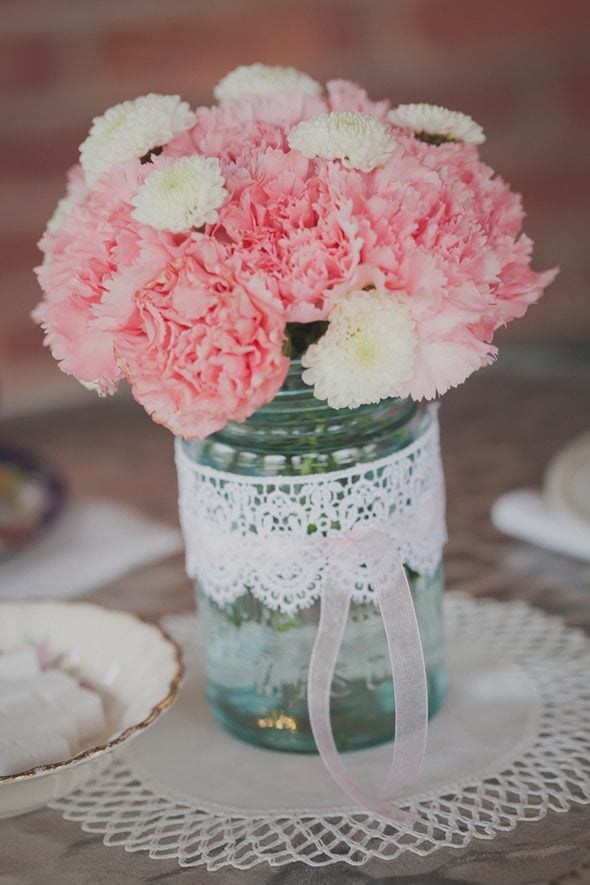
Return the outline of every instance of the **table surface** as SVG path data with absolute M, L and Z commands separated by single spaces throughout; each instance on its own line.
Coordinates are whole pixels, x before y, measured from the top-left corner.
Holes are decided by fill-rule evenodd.
M 590 566 L 501 536 L 489 522 L 490 505 L 499 493 L 518 486 L 539 486 L 547 460 L 568 438 L 590 427 L 590 380 L 586 372 L 553 377 L 529 377 L 485 371 L 445 397 L 441 413 L 443 455 L 447 480 L 449 541 L 446 554 L 447 589 L 503 599 L 520 598 L 566 619 L 567 623 L 590 631 Z M 424 859 L 410 854 L 391 863 L 371 862 L 358 869 L 341 864 L 314 870 L 297 863 L 274 870 L 264 865 L 243 873 L 229 869 L 211 873 L 199 868 L 180 869 L 174 861 L 154 861 L 144 853 L 128 854 L 121 849 L 104 847 L 99 836 L 82 832 L 76 824 L 64 821 L 58 812 L 46 809 L 0 822 L 0 885 L 63 885 L 178 882 L 277 885 L 378 882 L 515 884 L 590 881 L 590 806 L 578 806 L 565 814 L 550 813 L 540 822 L 523 824 L 491 841 L 474 841 L 467 849 L 443 849 Z M 141 409 L 125 398 L 60 412 L 17 419 L 0 424 L 1 442 L 29 448 L 54 462 L 67 477 L 72 495 L 116 499 L 172 524 L 177 524 L 175 475 L 170 434 L 150 422 Z M 92 598 L 109 606 L 133 609 L 148 617 L 191 609 L 194 598 L 179 555 L 119 580 L 93 594 Z

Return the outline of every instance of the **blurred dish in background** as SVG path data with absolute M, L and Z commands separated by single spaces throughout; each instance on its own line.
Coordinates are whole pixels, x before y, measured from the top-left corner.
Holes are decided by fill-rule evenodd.
M 0 560 L 11 554 L 27 544 L 52 522 L 62 510 L 65 499 L 65 490 L 63 481 L 51 466 L 41 462 L 28 453 L 0 446 Z
M 590 433 L 584 433 L 562 447 L 551 460 L 545 472 L 542 492 L 536 489 L 517 489 L 503 494 L 493 505 L 491 514 L 492 522 L 502 532 L 541 547 L 590 562 Z
M 544 494 L 548 504 L 556 514 L 588 529 L 590 528 L 590 431 L 575 438 L 558 452 L 550 462 L 545 473 L 544 486 Z

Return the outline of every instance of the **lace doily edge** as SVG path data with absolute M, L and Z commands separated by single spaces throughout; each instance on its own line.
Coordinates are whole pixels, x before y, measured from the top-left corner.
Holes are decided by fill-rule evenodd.
M 388 838 L 387 828 L 392 826 L 385 822 L 376 833 L 367 826 L 376 820 L 369 812 L 333 811 L 301 813 L 294 817 L 282 812 L 276 815 L 269 811 L 257 818 L 234 816 L 198 809 L 176 802 L 167 817 L 172 821 L 185 818 L 187 810 L 195 826 L 204 828 L 206 835 L 202 847 L 194 847 L 188 856 L 183 846 L 171 847 L 150 847 L 145 841 L 150 837 L 143 837 L 139 843 L 130 844 L 125 832 L 118 833 L 106 822 L 81 820 L 81 814 L 69 810 L 63 799 L 49 804 L 50 808 L 61 812 L 64 819 L 78 824 L 82 831 L 103 836 L 103 843 L 110 847 L 122 847 L 128 853 L 146 852 L 152 860 L 174 859 L 183 868 L 204 868 L 211 873 L 226 868 L 248 870 L 264 864 L 274 868 L 297 862 L 312 868 L 326 867 L 343 862 L 350 866 L 360 867 L 373 860 L 393 861 L 405 853 L 426 857 L 443 848 L 458 850 L 465 848 L 474 841 L 491 841 L 501 832 L 512 832 L 520 823 L 541 821 L 551 813 L 564 814 L 576 806 L 590 805 L 590 795 L 586 797 L 570 797 L 559 806 L 540 807 L 535 811 L 528 810 L 520 816 L 508 818 L 502 826 L 463 834 L 469 837 L 457 840 L 452 837 L 442 844 L 433 842 L 426 848 L 415 848 L 388 842 L 385 848 L 355 849 L 359 857 L 346 853 L 340 855 L 330 854 L 330 848 L 323 849 L 319 843 L 321 835 L 315 838 L 316 854 L 305 854 L 298 847 L 291 848 L 287 845 L 278 853 L 271 845 L 264 852 L 259 845 L 269 835 L 260 833 L 260 828 L 267 827 L 270 833 L 277 834 L 277 826 L 283 818 L 287 820 L 295 842 L 300 834 L 322 828 L 325 834 L 334 837 L 341 827 L 349 831 L 363 832 L 369 840 Z M 226 833 L 231 828 L 233 836 L 233 850 L 251 852 L 249 859 L 241 860 L 226 846 L 224 856 L 211 859 L 207 836 L 217 829 Z M 153 794 L 161 821 L 162 798 Z M 340 833 L 338 841 L 343 842 L 346 837 Z M 128 825 L 127 833 L 133 832 L 133 825 Z M 141 785 L 141 790 L 145 798 L 146 788 Z M 134 781 L 128 769 L 123 770 Z M 160 829 L 165 830 L 166 819 Z M 240 823 L 246 824 L 240 832 Z
M 102 833 L 104 844 L 124 847 L 127 852 L 146 851 L 152 859 L 176 859 L 181 867 L 205 867 L 209 872 L 228 867 L 245 870 L 264 864 L 274 867 L 298 861 L 310 867 L 323 867 L 339 862 L 359 867 L 373 859 L 391 861 L 407 851 L 424 857 L 441 848 L 463 848 L 473 840 L 491 840 L 499 833 L 513 830 L 519 823 L 541 820 L 551 812 L 565 813 L 574 807 L 590 804 L 590 779 L 569 756 L 567 769 L 575 775 L 568 781 L 560 770 L 562 782 L 556 795 L 547 795 L 545 804 L 530 805 L 531 769 L 542 771 L 556 764 L 552 751 L 544 757 L 540 733 L 513 757 L 509 766 L 482 779 L 472 776 L 401 802 L 402 806 L 414 808 L 423 814 L 422 824 L 427 830 L 430 821 L 433 836 L 416 834 L 421 845 L 401 845 L 392 839 L 399 829 L 363 810 L 342 809 L 292 812 L 266 810 L 255 817 L 230 808 L 215 809 L 206 802 L 196 807 L 157 794 L 136 779 L 120 758 L 114 758 L 107 772 L 85 790 L 91 794 L 80 808 L 72 807 L 71 796 L 51 803 L 51 807 L 61 811 L 65 819 L 77 822 L 85 832 Z M 493 796 L 500 778 L 514 797 L 507 806 L 500 797 L 493 800 L 500 820 L 491 820 L 488 811 L 484 820 L 477 820 L 477 802 L 473 801 L 473 817 L 460 832 L 452 832 L 443 840 L 433 838 L 437 831 L 443 835 L 439 808 L 430 809 L 425 806 L 434 802 L 452 805 L 454 797 L 473 790 L 475 799 L 481 786 L 491 786 Z M 590 660 L 590 644 L 581 629 L 567 628 L 561 618 L 545 614 L 520 601 L 505 603 L 487 599 L 474 602 L 484 612 L 495 612 L 508 605 L 516 615 L 544 623 L 548 640 L 565 637 L 567 647 L 558 651 L 568 654 L 569 669 L 579 675 L 579 661 L 571 662 L 572 652 Z M 101 793 L 112 784 L 122 798 L 118 820 L 110 803 L 108 819 L 90 811 L 89 802 L 93 793 Z M 148 834 L 138 831 L 138 822 L 129 821 L 127 799 L 120 791 L 129 788 L 141 824 L 148 827 Z M 149 845 L 156 824 L 162 838 L 177 839 L 177 844 Z M 452 594 L 459 609 L 470 599 L 462 594 Z M 355 837 L 366 839 L 372 846 L 345 842 Z M 166 622 L 190 619 L 182 615 L 169 617 Z

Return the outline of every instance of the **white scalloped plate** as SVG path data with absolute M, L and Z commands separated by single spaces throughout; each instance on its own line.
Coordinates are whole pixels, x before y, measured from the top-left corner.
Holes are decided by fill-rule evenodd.
M 9 776 L 0 776 L 0 818 L 16 815 L 38 808 L 82 786 L 104 769 L 110 753 L 149 727 L 174 702 L 184 671 L 181 653 L 176 643 L 157 625 L 146 622 L 132 613 L 108 609 L 89 602 L 27 601 L 23 602 L 0 602 L 0 651 L 31 642 L 43 643 L 65 671 L 92 684 L 101 695 L 105 708 L 107 730 L 98 743 L 85 749 L 74 756 Z

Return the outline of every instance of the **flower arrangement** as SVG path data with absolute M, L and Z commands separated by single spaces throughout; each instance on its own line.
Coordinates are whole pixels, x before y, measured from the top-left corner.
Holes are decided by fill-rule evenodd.
M 243 421 L 275 395 L 285 378 L 290 358 L 301 357 L 304 381 L 333 408 L 355 407 L 390 397 L 435 398 L 495 358 L 494 332 L 535 303 L 556 272 L 535 273 L 530 267 L 532 243 L 521 231 L 523 212 L 519 196 L 478 157 L 484 132 L 469 116 L 427 104 L 408 104 L 392 109 L 388 101 L 372 101 L 359 86 L 339 79 L 322 86 L 294 68 L 253 65 L 232 71 L 215 87 L 216 106 L 192 109 L 177 96 L 149 95 L 117 105 L 96 119 L 80 150 L 80 164 L 70 170 L 66 197 L 61 200 L 39 244 L 45 258 L 37 273 L 45 297 L 33 312 L 60 367 L 102 395 L 113 393 L 126 377 L 136 398 L 157 421 L 184 438 L 203 438 L 232 421 Z

